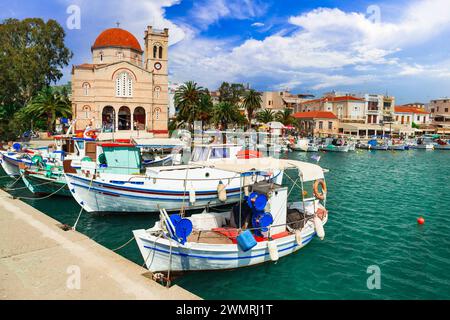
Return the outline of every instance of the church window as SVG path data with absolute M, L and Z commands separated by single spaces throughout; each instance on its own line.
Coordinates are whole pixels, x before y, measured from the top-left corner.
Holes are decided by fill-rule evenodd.
M 163 51 L 163 49 L 161 45 L 159 48 L 159 59 L 162 59 Z
M 153 48 L 153 58 L 157 58 L 157 53 L 158 47 L 155 45 Z
M 154 90 L 155 92 L 155 98 L 157 99 L 161 98 L 160 97 L 161 88 L 157 86 L 157 88 L 156 86 Z
M 84 96 L 88 96 L 89 95 L 89 91 L 90 87 L 89 83 L 85 83 L 81 86 L 83 87 L 83 92 Z
M 133 85 L 131 76 L 126 72 L 121 72 L 116 79 L 116 96 L 119 97 L 132 97 L 132 95 Z

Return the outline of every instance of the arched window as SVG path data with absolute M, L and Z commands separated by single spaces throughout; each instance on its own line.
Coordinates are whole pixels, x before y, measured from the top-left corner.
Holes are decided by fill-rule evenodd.
M 119 109 L 118 116 L 118 129 L 121 130 L 131 130 L 131 113 L 129 108 L 125 106 L 123 106 Z
M 90 119 L 90 117 L 91 107 L 89 105 L 85 105 L 82 108 L 83 113 L 84 111 L 84 118 L 86 119 Z
M 154 88 L 155 94 L 155 99 L 159 99 L 160 97 L 161 88 L 158 86 Z
M 159 48 L 159 59 L 162 59 L 163 51 L 163 49 L 161 45 Z
M 136 107 L 133 114 L 134 128 L 136 130 L 145 130 L 145 124 L 146 118 L 145 109 L 142 107 Z
M 100 53 L 100 61 L 103 61 L 103 51 L 100 51 L 99 55 Z
M 111 106 L 107 106 L 103 108 L 102 115 L 102 131 L 105 132 L 114 132 L 115 126 L 115 111 L 113 107 Z
M 153 58 L 157 58 L 157 53 L 158 47 L 155 45 L 153 48 Z
M 83 82 L 82 89 L 83 87 L 83 92 L 84 96 L 88 96 L 89 94 L 90 84 L 86 82 L 84 84 Z
M 121 72 L 116 79 L 116 96 L 119 97 L 132 97 L 132 79 L 130 75 L 126 72 Z

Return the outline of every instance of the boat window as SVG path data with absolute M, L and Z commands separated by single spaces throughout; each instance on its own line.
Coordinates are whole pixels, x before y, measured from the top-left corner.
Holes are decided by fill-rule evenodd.
M 79 150 L 83 150 L 84 148 L 84 141 L 76 141 L 77 145 Z
M 230 155 L 229 148 L 226 148 L 222 147 L 220 148 L 213 148 L 211 154 L 210 159 L 214 159 L 229 158 L 229 153 Z
M 192 161 L 205 161 L 207 160 L 208 154 L 209 149 L 206 147 L 195 147 L 192 156 Z

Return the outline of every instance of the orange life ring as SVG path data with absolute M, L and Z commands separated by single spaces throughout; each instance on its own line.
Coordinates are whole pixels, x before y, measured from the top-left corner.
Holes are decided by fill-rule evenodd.
M 322 179 L 318 179 L 320 180 L 315 180 L 313 187 L 314 196 L 318 199 L 320 200 L 324 200 L 327 192 L 327 187 L 325 181 Z M 322 190 L 322 192 L 319 192 L 319 185 L 321 186 Z

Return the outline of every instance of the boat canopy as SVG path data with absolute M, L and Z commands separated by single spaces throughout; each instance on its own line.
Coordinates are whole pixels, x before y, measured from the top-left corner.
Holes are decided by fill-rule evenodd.
M 260 172 L 277 170 L 296 169 L 299 171 L 299 175 L 304 182 L 311 181 L 324 178 L 324 172 L 328 171 L 315 164 L 300 161 L 285 159 L 278 159 L 266 157 L 267 158 L 237 159 L 225 159 L 211 163 L 212 162 L 205 162 L 201 165 L 218 169 L 242 174 L 252 172 Z
M 185 146 L 184 142 L 178 139 L 168 138 L 160 138 L 156 139 L 154 138 L 150 139 L 144 138 L 137 138 L 133 137 L 132 139 L 135 145 L 139 148 L 172 148 Z

